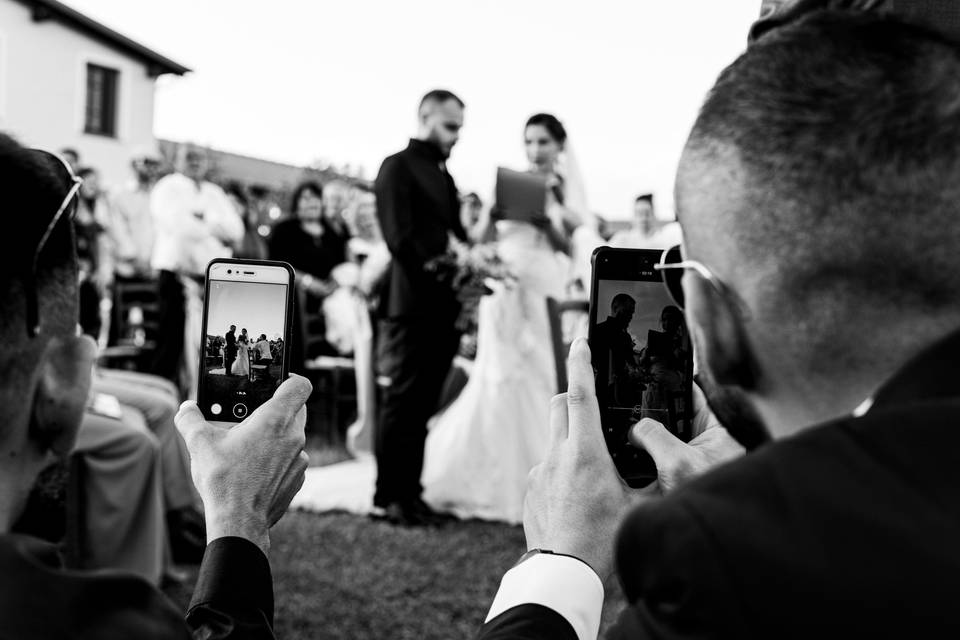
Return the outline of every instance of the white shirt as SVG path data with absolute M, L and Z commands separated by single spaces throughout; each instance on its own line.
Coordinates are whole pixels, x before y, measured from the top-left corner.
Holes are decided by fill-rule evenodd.
M 537 604 L 551 609 L 567 620 L 575 631 L 579 640 L 596 640 L 599 631 L 604 595 L 604 589 L 599 577 L 588 565 L 574 558 L 549 554 L 537 554 L 511 569 L 505 574 L 485 622 L 489 621 L 512 608 L 525 604 Z
M 681 244 L 682 240 L 682 234 L 679 224 L 675 222 L 669 222 L 647 235 L 633 228 L 615 233 L 609 243 L 611 247 L 620 248 L 665 249 Z
M 208 262 L 214 258 L 231 257 L 233 252 L 229 245 L 240 243 L 244 234 L 244 226 L 240 217 L 221 188 L 209 182 L 203 182 L 198 186 L 196 182 L 182 174 L 176 173 L 164 177 L 156 184 L 151 195 L 150 204 L 156 235 L 152 260 L 152 268 L 202 276 Z
M 272 358 L 269 342 L 265 340 L 261 340 L 254 345 L 255 349 L 259 350 L 261 358 Z
M 122 275 L 132 275 L 134 260 L 150 264 L 155 239 L 154 224 L 150 208 L 150 189 L 144 189 L 135 181 L 113 193 L 110 199 L 111 221 L 108 232 L 112 239 L 117 263 L 117 272 L 130 271 Z

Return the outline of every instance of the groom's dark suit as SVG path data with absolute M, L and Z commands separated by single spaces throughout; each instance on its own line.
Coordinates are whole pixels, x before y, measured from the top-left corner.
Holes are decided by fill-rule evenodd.
M 385 390 L 375 445 L 378 467 L 377 487 L 374 502 L 378 506 L 418 499 L 422 491 L 420 483 L 427 421 L 437 407 L 441 390 L 459 343 L 459 334 L 454 327 L 460 307 L 452 287 L 424 269 L 428 261 L 445 253 L 450 232 L 465 242 L 466 235 L 459 218 L 459 199 L 453 180 L 446 171 L 442 152 L 431 143 L 412 139 L 408 148 L 384 160 L 375 183 L 378 216 L 384 237 L 392 256 L 392 265 L 380 308 L 382 319 L 379 336 L 380 374 L 389 378 L 390 384 Z
M 237 342 L 236 340 L 235 331 L 231 330 L 225 334 L 225 338 L 226 342 L 224 350 L 225 360 L 225 375 L 231 375 L 231 370 L 237 356 Z

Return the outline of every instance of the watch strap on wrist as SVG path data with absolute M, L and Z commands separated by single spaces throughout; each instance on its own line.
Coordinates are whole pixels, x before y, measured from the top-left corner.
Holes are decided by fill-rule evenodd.
M 583 559 L 573 555 L 554 551 L 547 549 L 535 548 L 529 550 L 521 556 L 517 562 L 512 566 L 515 567 L 532 557 L 539 554 L 545 554 L 568 557 L 579 561 L 586 565 L 592 571 L 596 572 L 591 565 Z

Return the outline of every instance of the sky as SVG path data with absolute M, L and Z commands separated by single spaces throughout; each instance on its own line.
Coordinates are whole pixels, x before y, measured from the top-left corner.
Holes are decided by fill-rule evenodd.
M 403 147 L 416 130 L 416 107 L 423 92 L 436 87 L 450 88 L 466 102 L 465 128 L 448 166 L 462 191 L 476 191 L 486 200 L 492 195 L 496 166 L 525 169 L 521 130 L 528 116 L 541 111 L 553 113 L 565 124 L 582 170 L 590 208 L 611 218 L 628 217 L 636 194 L 654 192 L 661 217 L 672 216 L 672 185 L 679 154 L 703 98 L 720 71 L 744 50 L 748 28 L 759 13 L 760 0 L 591 0 L 272 0 L 66 0 L 67 4 L 195 70 L 185 77 L 165 76 L 157 82 L 155 128 L 158 137 L 199 143 L 230 151 L 296 164 L 318 161 L 363 168 L 367 177 L 374 177 L 383 158 Z
M 283 335 L 283 328 L 286 305 L 286 285 L 211 281 L 210 301 L 208 307 L 207 334 L 225 336 L 231 324 L 237 326 L 236 334 L 239 338 L 242 329 L 246 328 L 250 337 L 254 342 L 262 333 L 272 340 Z

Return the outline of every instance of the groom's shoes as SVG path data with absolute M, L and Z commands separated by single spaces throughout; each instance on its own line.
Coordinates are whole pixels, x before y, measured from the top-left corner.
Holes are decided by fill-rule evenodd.
M 382 508 L 376 507 L 371 515 L 374 519 L 383 520 L 393 525 L 409 527 L 419 527 L 423 526 L 438 527 L 457 520 L 455 516 L 435 511 L 419 498 L 414 500 L 401 502 L 393 502 Z

